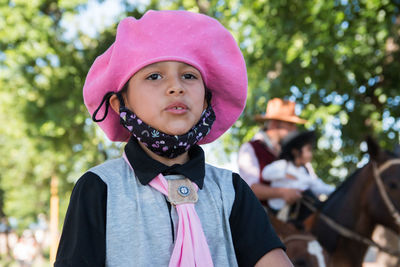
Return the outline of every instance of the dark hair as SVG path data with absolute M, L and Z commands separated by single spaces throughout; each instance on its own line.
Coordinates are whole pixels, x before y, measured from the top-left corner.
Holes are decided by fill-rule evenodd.
M 288 136 L 283 139 L 281 143 L 282 150 L 280 155 L 279 158 L 287 160 L 293 162 L 295 158 L 293 154 L 293 150 L 297 150 L 301 153 L 303 147 L 309 144 L 309 145 L 313 145 L 315 141 L 316 137 L 314 131 L 306 131 L 304 132 L 293 132 L 288 134 Z

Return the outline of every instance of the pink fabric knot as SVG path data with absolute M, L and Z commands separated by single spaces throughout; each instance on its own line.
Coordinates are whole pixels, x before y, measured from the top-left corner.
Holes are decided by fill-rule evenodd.
M 213 266 L 213 264 L 210 252 L 202 227 L 201 223 L 194 206 L 194 203 L 187 203 L 175 205 L 179 219 L 177 231 L 177 235 L 174 248 L 169 265 L 170 267 L 181 266 L 189 266 L 198 267 L 205 266 L 203 267 Z M 148 184 L 168 197 L 168 183 L 163 175 L 161 173 Z M 196 190 L 198 190 L 198 188 L 194 183 Z

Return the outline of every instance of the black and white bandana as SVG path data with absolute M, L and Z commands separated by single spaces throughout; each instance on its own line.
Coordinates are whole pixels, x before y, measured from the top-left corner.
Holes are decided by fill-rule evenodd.
M 187 133 L 180 135 L 170 135 L 162 132 L 152 127 L 144 122 L 133 112 L 126 107 L 125 106 L 121 96 L 118 93 L 120 101 L 120 107 L 119 111 L 120 115 L 120 123 L 140 142 L 153 152 L 161 156 L 169 158 L 174 158 L 189 150 L 189 148 L 204 138 L 209 133 L 216 118 L 215 114 L 210 104 L 208 106 L 203 112 L 200 119 Z

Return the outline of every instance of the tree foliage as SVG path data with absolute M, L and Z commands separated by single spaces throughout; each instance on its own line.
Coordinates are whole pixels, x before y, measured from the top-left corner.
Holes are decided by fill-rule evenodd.
M 60 179 L 62 213 L 64 214 L 73 181 L 86 169 L 97 162 L 101 162 L 107 157 L 104 144 L 105 140 L 88 119 L 88 114 L 82 102 L 82 89 L 84 78 L 91 63 L 102 47 L 99 43 L 110 41 L 102 39 L 97 40 L 81 35 L 76 36 L 75 40 L 65 40 L 64 35 L 65 30 L 60 24 L 63 17 L 75 14 L 84 1 L 44 1 L 2 1 L 0 12 L 0 45 L 1 49 L 0 60 L 1 107 L 2 107 L 0 128 L 2 161 L 0 178 L 1 186 L 5 196 L 1 207 L 6 216 L 12 216 L 19 219 L 20 227 L 26 227 L 40 213 L 48 214 L 50 191 L 49 186 L 51 177 L 56 176 Z M 78 49 L 77 42 L 88 41 L 83 49 Z
M 305 126 L 316 128 L 321 135 L 316 156 L 316 168 L 320 176 L 331 181 L 338 181 L 338 177 L 346 173 L 340 172 L 340 168 L 352 170 L 361 159 L 360 144 L 368 134 L 378 138 L 381 145 L 387 149 L 393 150 L 395 144 L 399 142 L 400 116 L 400 76 L 398 75 L 400 67 L 400 1 L 353 0 L 327 1 L 318 0 L 292 1 L 249 1 L 236 1 L 216 2 L 210 6 L 209 12 L 230 27 L 240 43 L 248 66 L 249 92 L 246 109 L 243 117 L 238 123 L 233 137 L 239 140 L 250 138 L 253 132 L 248 130 L 254 125 L 253 114 L 265 112 L 267 100 L 275 96 L 296 100 L 303 109 L 302 116 L 310 121 Z

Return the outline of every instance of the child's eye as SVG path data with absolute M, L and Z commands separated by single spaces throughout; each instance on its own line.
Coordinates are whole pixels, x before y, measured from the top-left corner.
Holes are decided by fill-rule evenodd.
M 145 79 L 150 80 L 157 80 L 162 78 L 160 74 L 156 73 L 152 73 L 154 74 L 151 74 Z
M 190 73 L 186 73 L 185 75 L 184 73 L 182 77 L 185 79 L 196 79 L 198 78 L 194 75 Z

